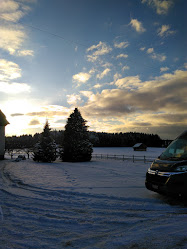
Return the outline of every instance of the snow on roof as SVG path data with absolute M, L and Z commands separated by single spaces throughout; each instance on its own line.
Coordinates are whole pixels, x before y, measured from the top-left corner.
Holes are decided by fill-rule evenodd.
M 142 145 L 146 146 L 144 145 L 146 144 L 140 143 L 138 143 L 134 145 L 133 148 L 140 147 Z

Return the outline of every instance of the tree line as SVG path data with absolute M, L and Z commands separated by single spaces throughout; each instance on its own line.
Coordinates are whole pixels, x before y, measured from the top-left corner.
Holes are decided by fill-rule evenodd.
M 143 143 L 147 145 L 149 147 L 162 147 L 163 145 L 163 140 L 156 134 L 150 134 L 134 132 L 121 133 L 123 132 L 117 133 L 95 132 L 93 132 L 89 131 L 89 139 L 91 143 L 92 143 L 94 147 L 132 147 L 134 144 L 139 143 Z M 6 142 L 6 149 L 20 149 L 31 148 L 37 143 L 40 138 L 42 133 L 37 133 L 33 135 L 32 135 L 10 136 L 12 137 L 9 136 L 5 138 Z M 58 130 L 60 131 L 54 130 L 49 132 L 51 136 L 54 140 L 57 145 L 63 146 L 64 142 L 64 130 Z

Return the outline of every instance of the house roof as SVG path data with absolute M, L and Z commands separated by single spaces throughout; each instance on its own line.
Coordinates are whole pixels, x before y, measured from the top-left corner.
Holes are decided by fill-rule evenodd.
M 6 117 L 2 111 L 0 109 L 0 126 L 6 126 L 8 124 L 10 123 L 6 120 Z
M 146 146 L 146 145 L 142 143 L 138 143 L 134 145 L 133 148 L 137 148 L 141 146 Z

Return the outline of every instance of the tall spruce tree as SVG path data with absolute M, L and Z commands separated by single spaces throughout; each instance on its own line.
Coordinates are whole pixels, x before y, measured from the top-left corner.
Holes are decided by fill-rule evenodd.
M 44 129 L 41 135 L 39 142 L 35 145 L 34 149 L 33 158 L 34 161 L 48 162 L 52 162 L 56 160 L 56 145 L 50 134 L 50 130 L 48 121 L 46 121 L 46 123 L 44 127 Z
M 82 118 L 81 114 L 77 108 L 76 107 L 73 113 L 72 113 L 68 119 L 67 123 L 65 127 L 64 136 L 63 150 L 61 156 L 62 160 L 65 161 L 77 162 L 84 161 L 90 161 L 92 156 L 93 148 L 92 150 L 93 145 L 92 144 L 89 140 L 89 133 L 87 129 L 86 123 L 87 121 Z

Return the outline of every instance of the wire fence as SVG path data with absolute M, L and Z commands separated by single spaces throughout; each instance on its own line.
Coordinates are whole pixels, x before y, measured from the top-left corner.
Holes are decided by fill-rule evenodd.
M 154 161 L 155 157 L 142 156 L 132 155 L 119 155 L 115 154 L 117 155 L 107 154 L 92 154 L 92 158 L 99 159 L 107 159 L 120 160 L 124 161 L 126 160 L 130 160 L 134 162 L 139 161 L 143 161 L 144 163 L 149 162 L 150 162 Z
M 92 155 L 92 159 L 105 159 L 120 160 L 124 161 L 129 160 L 134 161 L 132 162 L 143 161 L 144 163 L 148 162 L 151 162 L 155 160 L 155 157 L 148 156 L 128 155 L 110 154 L 99 154 L 93 153 Z M 6 155 L 12 159 L 17 157 L 19 155 L 25 155 L 26 158 L 30 158 L 32 155 L 32 150 L 25 149 L 16 149 L 14 150 L 6 151 L 5 155 Z

